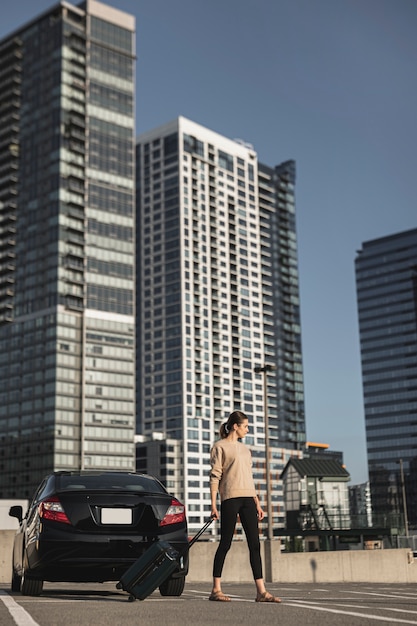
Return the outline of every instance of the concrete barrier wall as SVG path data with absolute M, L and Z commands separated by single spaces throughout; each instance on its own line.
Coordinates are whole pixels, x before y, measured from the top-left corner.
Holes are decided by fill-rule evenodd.
M 301 553 L 280 553 L 280 542 L 266 542 L 261 543 L 264 572 L 268 571 L 266 565 L 270 553 L 271 565 L 271 582 L 284 583 L 330 583 L 353 582 L 386 583 L 417 583 L 417 565 L 408 549 L 362 550 Z M 192 582 L 211 582 L 213 558 L 217 547 L 217 542 L 197 542 L 190 551 L 190 569 L 187 581 Z M 234 541 L 226 560 L 222 579 L 232 582 L 252 581 L 252 575 L 249 564 L 247 545 L 245 541 Z
M 347 582 L 388 583 L 417 583 L 417 563 L 408 549 L 362 550 L 355 550 L 301 553 L 281 553 L 279 541 L 263 541 L 260 546 L 265 572 L 269 557 L 271 565 L 271 582 L 282 583 L 340 583 Z M 212 578 L 212 568 L 214 556 L 218 543 L 214 542 L 198 541 L 190 551 L 190 569 L 187 582 L 206 582 L 210 585 Z M 224 564 L 223 579 L 230 582 L 252 582 L 252 574 L 249 563 L 249 555 L 246 541 L 234 541 Z M 10 584 L 12 573 L 12 550 L 15 530 L 0 530 L 0 584 Z
M 0 530 L 0 583 L 10 583 L 12 575 L 12 556 L 14 537 L 17 531 L 13 530 Z
M 274 582 L 300 582 L 323 583 L 353 582 L 390 583 L 417 583 L 417 566 L 409 549 L 387 549 L 385 550 L 363 550 L 305 553 L 283 554 L 272 559 L 272 578 Z

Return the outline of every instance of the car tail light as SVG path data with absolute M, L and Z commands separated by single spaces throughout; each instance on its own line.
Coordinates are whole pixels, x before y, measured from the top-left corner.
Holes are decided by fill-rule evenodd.
M 41 502 L 38 508 L 39 516 L 43 519 L 69 524 L 71 524 L 59 499 L 57 496 L 52 496 Z
M 171 504 L 167 510 L 165 516 L 160 522 L 160 526 L 163 526 L 178 523 L 185 522 L 186 518 L 185 513 L 185 506 L 178 501 L 178 500 L 174 498 L 171 500 Z

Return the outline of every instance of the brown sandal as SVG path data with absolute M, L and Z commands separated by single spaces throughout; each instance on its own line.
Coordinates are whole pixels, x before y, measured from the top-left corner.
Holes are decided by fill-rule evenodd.
M 282 602 L 280 598 L 276 597 L 269 593 L 270 592 L 265 591 L 265 592 L 255 599 L 255 602 L 261 602 L 276 603 L 280 603 Z
M 216 592 L 212 592 L 209 597 L 210 602 L 211 601 L 230 602 L 231 598 L 223 593 L 222 591 L 218 591 Z

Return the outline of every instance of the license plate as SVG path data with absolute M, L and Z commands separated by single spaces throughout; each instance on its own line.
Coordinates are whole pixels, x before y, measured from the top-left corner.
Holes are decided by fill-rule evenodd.
M 132 524 L 132 509 L 114 508 L 101 508 L 101 524 Z

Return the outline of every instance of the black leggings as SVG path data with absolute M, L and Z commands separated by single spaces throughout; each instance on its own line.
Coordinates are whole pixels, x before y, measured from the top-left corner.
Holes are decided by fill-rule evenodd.
M 236 524 L 238 513 L 247 539 L 250 556 L 250 562 L 253 574 L 255 580 L 262 578 L 262 565 L 260 553 L 260 545 L 256 504 L 253 497 L 230 498 L 221 503 L 221 536 L 219 545 L 215 555 L 213 567 L 213 576 L 220 578 L 221 576 L 226 555 L 230 548 Z

